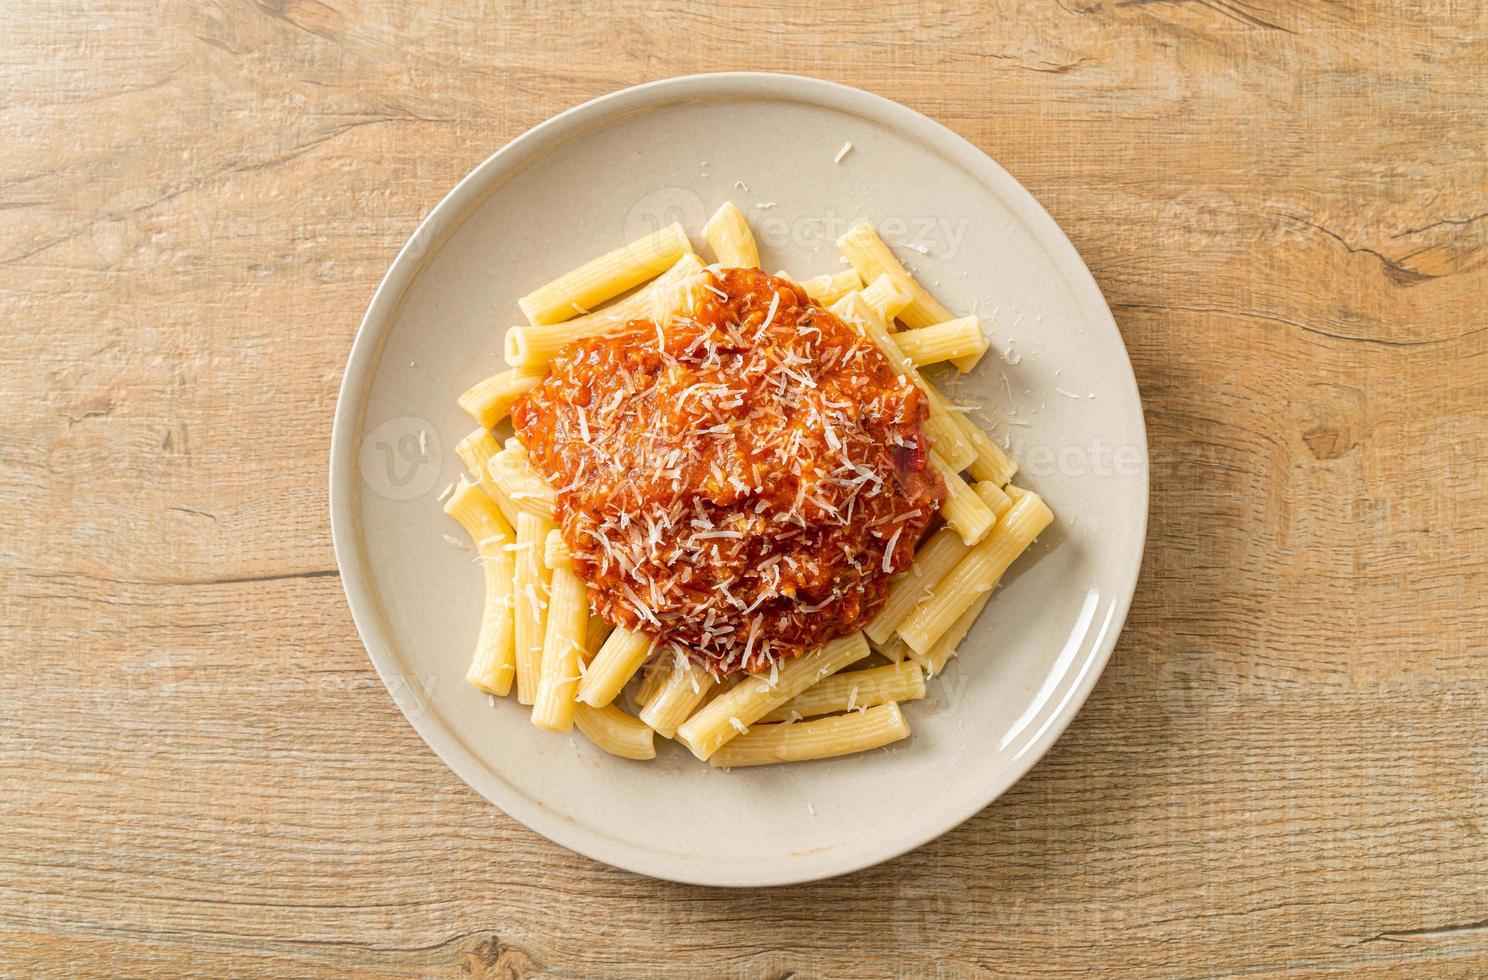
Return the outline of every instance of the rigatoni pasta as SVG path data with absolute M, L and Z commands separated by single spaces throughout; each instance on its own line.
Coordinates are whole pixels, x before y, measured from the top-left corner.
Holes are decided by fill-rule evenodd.
M 521 369 L 514 369 L 498 373 L 474 385 L 459 396 L 458 403 L 485 429 L 494 429 L 508 413 L 513 402 L 535 386 L 546 376 L 546 372 Z
M 649 760 L 655 757 L 654 730 L 639 719 L 629 715 L 613 704 L 597 707 L 581 702 L 575 706 L 574 722 L 582 733 L 597 746 L 612 755 L 635 760 Z
M 488 472 L 488 462 L 501 448 L 490 431 L 483 428 L 479 428 L 456 444 L 456 453 L 470 473 L 474 481 L 497 505 L 506 521 L 515 528 L 517 508 L 505 495 Z
M 707 758 L 711 765 L 722 768 L 750 766 L 825 759 L 881 748 L 908 737 L 911 732 L 898 704 L 891 702 L 859 712 L 854 712 L 806 721 L 761 725 L 726 744 Z
M 950 464 L 946 463 L 937 451 L 932 449 L 929 455 L 930 462 L 945 482 L 947 495 L 941 511 L 948 526 L 956 530 L 968 546 L 974 544 L 984 537 L 996 521 L 996 515 Z
M 867 283 L 885 274 L 910 295 L 910 301 L 900 314 L 900 318 L 911 328 L 928 326 L 954 318 L 951 312 L 935 300 L 908 272 L 888 248 L 871 225 L 860 222 L 837 240 L 839 249 Z
M 860 289 L 862 283 L 856 269 L 848 268 L 835 273 L 825 274 L 800 280 L 799 284 L 812 300 L 824 306 L 829 306 L 847 294 Z M 777 278 L 792 279 L 789 275 L 777 272 Z
M 929 364 L 949 360 L 957 361 L 958 370 L 968 371 L 988 348 L 988 339 L 981 329 L 978 317 L 970 316 L 942 322 L 934 325 L 897 334 L 895 340 L 901 351 L 916 367 L 923 367 Z
M 577 692 L 577 699 L 596 707 L 601 707 L 612 702 L 649 656 L 655 647 L 655 637 L 623 627 L 619 627 L 612 631 L 591 662 Z
M 745 268 L 756 268 L 761 264 L 757 246 L 747 222 L 742 213 L 732 202 L 725 202 L 703 227 L 703 234 L 720 265 Z
M 545 371 L 554 354 L 569 343 L 615 330 L 630 320 L 650 316 L 657 305 L 692 295 L 688 285 L 703 272 L 703 261 L 694 253 L 689 252 L 677 260 L 668 270 L 647 286 L 603 309 L 559 323 L 517 326 L 508 329 L 504 343 L 505 360 L 514 368 L 526 371 Z
M 592 604 L 584 646 L 586 663 L 593 659 L 615 628 L 604 621 L 601 617 L 593 615 Z
M 638 709 L 643 709 L 649 704 L 671 676 L 675 660 L 668 656 L 659 658 L 654 657 L 643 665 L 637 672 L 641 679 L 633 695 L 634 702 Z
M 864 301 L 881 321 L 889 332 L 893 332 L 895 319 L 912 302 L 912 297 L 908 289 L 888 275 L 880 275 L 862 290 L 862 297 Z M 919 362 L 906 350 L 903 352 L 918 366 Z M 903 349 L 904 339 L 895 340 Z
M 916 608 L 897 631 L 913 651 L 925 655 L 956 619 L 983 593 L 991 590 L 1008 567 L 1052 521 L 1052 514 L 1037 494 L 1026 493 L 1013 505 L 983 542 L 969 552 L 948 574 L 927 601 Z
M 594 307 L 667 270 L 685 253 L 691 252 L 691 244 L 681 225 L 674 223 L 651 234 L 626 244 L 563 275 L 521 298 L 518 304 L 532 325 L 553 324 L 590 312 Z
M 989 590 L 983 593 L 959 616 L 952 623 L 924 654 L 917 653 L 905 644 L 907 655 L 923 668 L 927 677 L 934 677 L 940 675 L 951 658 L 955 656 L 959 646 L 975 621 L 985 608 L 993 593 Z
M 971 549 L 953 527 L 946 526 L 933 533 L 917 551 L 913 565 L 901 578 L 891 584 L 887 597 L 877 613 L 864 628 L 865 633 L 874 644 L 885 644 L 893 637 L 899 626 L 921 600 L 929 596 L 939 582 Z
M 901 638 L 896 633 L 881 641 L 874 641 L 870 643 L 874 650 L 891 663 L 898 663 L 910 658 L 911 651 Z
M 918 700 L 925 696 L 924 675 L 916 662 L 905 661 L 885 666 L 837 673 L 819 682 L 789 701 L 762 716 L 760 722 L 793 721 L 824 714 L 861 710 L 885 703 Z
M 473 484 L 462 481 L 445 505 L 445 512 L 456 519 L 467 532 L 476 546 L 478 558 L 483 568 L 485 591 L 483 614 L 475 652 L 466 676 L 467 682 L 493 695 L 505 696 L 511 688 L 515 673 L 515 657 L 513 635 L 513 565 L 507 546 L 513 542 L 513 532 L 491 498 Z
M 767 713 L 804 691 L 810 686 L 868 655 L 870 648 L 860 632 L 833 641 L 788 663 L 780 670 L 774 684 L 765 678 L 748 677 L 709 704 L 677 728 L 677 737 L 700 759 L 705 760 L 719 748 Z
M 571 569 L 559 568 L 552 571 L 538 687 L 533 705 L 532 721 L 535 726 L 557 731 L 567 731 L 572 727 L 577 691 L 582 677 L 581 660 L 585 654 L 589 613 L 589 600 L 587 586 Z
M 552 522 L 529 511 L 519 511 L 515 527 L 514 570 L 514 630 L 518 699 L 521 704 L 532 704 L 535 698 L 540 677 L 547 617 L 549 572 L 542 560 L 541 550 L 548 534 L 553 528 Z
M 1011 508 L 1013 501 L 1010 495 L 994 481 L 988 480 L 982 480 L 973 484 L 973 490 L 997 517 L 1001 517 Z
M 571 568 L 571 556 L 559 530 L 556 527 L 549 531 L 544 541 L 543 554 L 544 566 L 550 570 L 558 568 Z
M 889 745 L 910 735 L 902 705 L 919 700 L 971 628 L 1008 566 L 1053 519 L 1041 497 L 1009 483 L 1017 468 L 1005 452 L 919 371 L 942 361 L 968 371 L 990 346 L 976 316 L 954 317 L 919 285 L 869 224 L 856 226 L 838 241 L 851 268 L 802 280 L 760 273 L 758 247 L 741 209 L 726 201 L 701 230 L 719 265 L 705 266 L 681 226 L 670 226 L 592 261 L 521 298 L 527 324 L 508 329 L 503 349 L 510 368 L 470 386 L 458 402 L 480 425 L 455 447 L 473 479 L 452 485 L 445 508 L 471 535 L 485 578 L 485 606 L 467 681 L 495 698 L 515 690 L 537 727 L 563 732 L 575 726 L 602 751 L 628 759 L 653 759 L 658 734 L 718 768 L 825 758 Z M 780 446 L 731 450 L 742 420 L 773 411 L 799 413 Z M 653 385 L 681 371 L 675 391 L 654 394 L 655 425 L 630 429 L 624 442 L 607 443 L 621 420 L 639 419 L 643 403 L 626 399 L 635 372 Z M 781 551 L 777 545 L 810 528 L 832 529 L 826 543 L 870 560 Z M 886 580 L 868 607 L 833 605 L 838 592 L 859 580 Z M 666 511 L 665 487 L 696 479 L 692 503 Z M 826 624 L 820 639 L 791 648 L 781 623 L 794 623 L 802 636 Z M 908 419 L 907 429 L 872 429 L 878 418 Z M 698 597 L 696 608 L 667 606 L 669 594 Z M 490 430 L 509 423 L 517 434 L 502 446 Z M 742 366 L 756 345 L 769 352 L 754 369 Z M 584 464 L 565 470 L 559 444 Z M 570 412 L 562 426 L 537 410 Z M 867 406 L 887 398 L 899 414 Z
M 488 472 L 501 494 L 519 510 L 528 512 L 551 522 L 555 515 L 555 493 L 532 469 L 520 445 L 509 445 L 488 460 L 486 464 Z
M 719 683 L 706 669 L 688 660 L 670 666 L 665 679 L 646 704 L 639 717 L 659 734 L 669 739 L 675 736 L 680 725 L 684 723 L 703 699 Z
M 990 481 L 1005 487 L 1017 470 L 1016 465 L 1004 451 L 993 442 L 988 434 L 963 414 L 957 413 L 955 417 L 956 424 L 972 449 L 973 457 L 969 464 L 969 471 L 974 479 Z

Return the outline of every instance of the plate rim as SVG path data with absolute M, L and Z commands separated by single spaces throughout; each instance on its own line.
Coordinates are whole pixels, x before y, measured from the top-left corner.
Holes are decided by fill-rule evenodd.
M 631 86 L 593 98 L 550 117 L 500 147 L 462 178 L 425 216 L 396 255 L 374 293 L 353 340 L 338 392 L 329 453 L 329 517 L 339 576 L 357 633 L 384 687 L 425 744 L 472 790 L 538 835 L 593 860 L 641 875 L 688 884 L 720 887 L 761 887 L 799 884 L 851 873 L 897 858 L 954 829 L 997 800 L 1028 773 L 1072 723 L 1102 675 L 1124 627 L 1139 581 L 1150 508 L 1150 459 L 1144 408 L 1125 342 L 1101 290 L 1069 238 L 1034 196 L 985 151 L 929 116 L 886 97 L 840 83 L 789 73 L 731 71 L 677 76 Z M 1081 305 L 1113 335 L 1124 358 L 1119 380 L 1136 405 L 1141 458 L 1140 514 L 1134 528 L 1136 545 L 1120 572 L 1127 585 L 1112 596 L 1112 629 L 1106 630 L 1056 715 L 998 778 L 970 797 L 972 805 L 957 807 L 885 849 L 832 850 L 796 860 L 775 873 L 699 875 L 685 861 L 596 834 L 501 783 L 478 779 L 477 772 L 492 770 L 414 697 L 401 699 L 393 692 L 401 666 L 384 632 L 373 576 L 357 543 L 361 526 L 357 439 L 382 346 L 398 316 L 404 298 L 434 255 L 508 172 L 515 172 L 550 145 L 563 142 L 614 115 L 692 95 L 774 98 L 848 111 L 928 144 L 994 190 L 1047 247 Z

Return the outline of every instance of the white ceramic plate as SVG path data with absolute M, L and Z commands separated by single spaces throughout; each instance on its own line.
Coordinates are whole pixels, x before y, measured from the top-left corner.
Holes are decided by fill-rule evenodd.
M 1025 773 L 1066 727 L 1099 677 L 1123 622 L 1137 578 L 1147 512 L 1147 453 L 1139 397 L 1124 346 L 1104 300 L 1069 241 L 1026 190 L 977 148 L 913 110 L 858 90 L 798 76 L 717 74 L 673 79 L 624 90 L 563 113 L 518 138 L 480 165 L 436 207 L 395 260 L 372 301 L 352 349 L 337 407 L 331 457 L 331 513 L 336 553 L 356 625 L 382 679 L 420 735 L 456 773 L 501 809 L 551 840 L 603 862 L 652 876 L 711 885 L 784 885 L 852 871 L 912 849 L 972 816 Z M 726 198 L 740 204 L 756 229 L 765 267 L 804 276 L 841 269 L 833 238 L 860 217 L 873 220 L 923 281 L 951 310 L 980 312 L 996 349 L 956 392 L 1007 410 L 1010 396 L 1020 425 L 998 425 L 1023 467 L 1018 482 L 1045 495 L 1057 523 L 1015 566 L 930 698 L 907 709 L 914 736 L 894 747 L 840 760 L 725 772 L 713 770 L 670 743 L 651 764 L 614 759 L 583 740 L 535 730 L 514 700 L 494 703 L 462 681 L 480 617 L 482 586 L 471 556 L 443 539 L 461 533 L 442 513 L 435 497 L 460 471 L 452 446 L 473 427 L 454 401 L 467 385 L 500 369 L 503 329 L 519 319 L 516 299 L 536 285 L 665 221 L 682 220 L 700 246 L 703 219 Z

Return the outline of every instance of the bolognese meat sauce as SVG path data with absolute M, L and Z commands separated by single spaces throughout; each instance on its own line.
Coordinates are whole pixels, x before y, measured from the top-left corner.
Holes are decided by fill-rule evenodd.
M 557 489 L 557 516 L 577 572 L 589 583 L 595 608 L 608 623 L 650 633 L 689 652 L 716 674 L 760 670 L 860 627 L 883 603 L 890 575 L 909 567 L 916 545 L 942 503 L 946 487 L 928 463 L 921 425 L 928 408 L 917 386 L 895 373 L 877 349 L 790 282 L 750 268 L 712 272 L 693 312 L 662 324 L 633 320 L 619 333 L 572 342 L 553 358 L 551 375 L 513 406 L 512 420 L 535 468 Z

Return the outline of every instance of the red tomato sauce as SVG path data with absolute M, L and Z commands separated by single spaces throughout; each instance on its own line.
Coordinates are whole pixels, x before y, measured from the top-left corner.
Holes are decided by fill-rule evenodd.
M 921 424 L 929 409 L 919 389 L 893 371 L 875 347 L 788 281 L 755 270 L 729 269 L 713 274 L 693 312 L 662 325 L 638 320 L 612 335 L 575 341 L 557 353 L 547 378 L 512 407 L 513 423 L 534 467 L 557 489 L 557 515 L 577 573 L 588 582 L 597 613 L 609 623 L 657 635 L 721 675 L 746 670 L 757 672 L 861 626 L 884 602 L 890 576 L 906 568 L 945 495 L 944 483 L 928 464 Z

